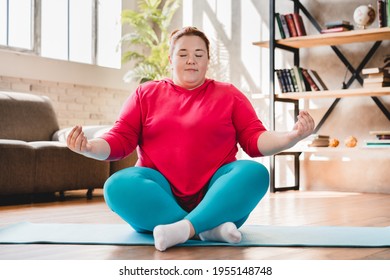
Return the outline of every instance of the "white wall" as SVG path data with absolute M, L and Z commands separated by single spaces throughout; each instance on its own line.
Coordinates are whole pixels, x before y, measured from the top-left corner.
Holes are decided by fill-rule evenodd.
M 115 69 L 100 67 L 99 66 L 59 60 L 41 57 L 30 54 L 23 54 L 1 50 L 0 48 L 0 76 L 21 77 L 26 79 L 43 80 L 56 82 L 77 84 L 110 88 L 121 89 L 125 90 L 130 88 L 130 85 L 123 82 L 122 78 L 125 72 L 125 69 Z

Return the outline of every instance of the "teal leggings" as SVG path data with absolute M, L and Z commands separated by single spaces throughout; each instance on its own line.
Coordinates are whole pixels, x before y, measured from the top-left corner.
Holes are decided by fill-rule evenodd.
M 179 206 L 170 188 L 170 184 L 161 173 L 153 169 L 142 167 L 130 167 L 117 172 L 108 179 L 104 186 L 104 195 L 107 205 L 138 232 L 151 232 L 155 226 L 173 223 L 183 219 L 190 220 L 197 234 L 229 221 L 235 223 L 238 228 L 242 225 L 267 191 L 269 183 L 269 174 L 267 170 L 262 164 L 249 160 L 239 160 L 225 165 L 218 169 L 209 182 L 208 189 L 203 199 L 191 212 L 187 212 Z

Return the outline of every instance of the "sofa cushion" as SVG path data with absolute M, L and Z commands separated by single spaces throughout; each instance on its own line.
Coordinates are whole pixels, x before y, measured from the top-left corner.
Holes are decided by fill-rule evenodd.
M 55 131 L 59 130 L 59 125 L 53 108 L 49 99 L 45 97 L 28 94 L 12 92 L 0 92 L 0 139 L 10 139 L 28 141 L 46 141 L 50 140 Z
M 105 133 L 109 131 L 112 127 L 113 126 L 105 125 L 90 125 L 88 126 L 83 126 L 83 130 L 84 134 L 87 138 L 87 139 L 91 139 L 102 136 Z M 67 136 L 68 136 L 73 127 L 68 127 L 62 129 L 55 132 L 52 138 L 53 141 L 58 141 L 66 143 Z
M 0 195 L 18 194 L 33 193 L 34 188 L 35 168 L 35 153 L 34 148 L 27 143 L 22 141 L 12 140 L 0 140 Z
M 35 193 L 64 191 L 67 190 L 76 190 L 83 186 L 85 188 L 102 188 L 105 181 L 108 178 L 110 170 L 110 166 L 109 162 L 96 160 L 88 158 L 73 152 L 66 147 L 65 143 L 54 141 L 40 141 L 38 142 L 32 142 L 28 143 L 35 149 L 36 165 Z

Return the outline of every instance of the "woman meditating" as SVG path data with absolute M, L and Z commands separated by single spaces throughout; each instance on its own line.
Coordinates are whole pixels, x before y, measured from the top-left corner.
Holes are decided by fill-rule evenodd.
M 305 111 L 300 112 L 298 119 L 292 131 L 284 132 L 267 131 L 257 116 L 251 104 L 244 94 L 231 84 L 205 78 L 210 59 L 209 40 L 203 32 L 193 27 L 186 27 L 172 33 L 170 41 L 169 59 L 173 77 L 149 82 L 140 85 L 124 104 L 119 117 L 112 129 L 101 137 L 88 140 L 79 125 L 73 128 L 67 139 L 67 145 L 73 151 L 92 158 L 112 161 L 124 158 L 137 148 L 138 161 L 135 167 L 126 168 L 112 175 L 104 185 L 104 195 L 107 205 L 138 232 L 153 232 L 156 249 L 162 251 L 195 237 L 203 240 L 236 243 L 241 241 L 240 227 L 268 190 L 269 176 L 267 169 L 260 163 L 250 160 L 237 160 L 238 143 L 250 157 L 268 156 L 289 148 L 312 133 L 314 126 L 313 118 Z

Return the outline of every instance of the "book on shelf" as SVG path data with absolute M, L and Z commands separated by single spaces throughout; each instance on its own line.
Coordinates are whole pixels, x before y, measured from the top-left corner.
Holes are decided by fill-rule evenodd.
M 292 78 L 290 69 L 283 69 L 284 74 L 287 80 L 287 87 L 289 91 L 290 92 L 294 92 L 296 91 L 295 88 L 293 77 Z
M 302 69 L 302 73 L 306 80 L 309 84 L 312 91 L 320 91 L 319 87 L 317 85 L 313 79 L 312 78 L 307 69 L 303 68 Z
M 365 140 L 364 142 L 366 147 L 390 147 L 390 141 L 389 139 L 381 140 L 373 140 L 369 139 L 371 140 Z
M 383 76 L 379 76 L 377 77 L 370 77 L 364 78 L 364 83 L 389 83 L 390 81 L 390 75 L 389 77 Z
M 277 69 L 275 70 L 276 76 L 276 80 L 278 81 L 279 87 L 281 92 L 284 93 L 288 92 L 288 91 L 285 84 L 286 84 L 286 82 L 282 80 L 284 79 L 282 74 L 282 70 L 281 69 Z
M 285 14 L 275 13 L 275 17 L 278 27 L 281 38 L 284 39 L 292 37 L 305 36 L 306 34 L 307 36 L 306 31 L 302 17 L 299 13 L 291 13 Z
M 303 92 L 306 91 L 306 88 L 302 78 L 301 68 L 295 65 L 294 65 L 292 69 L 291 70 L 294 74 L 296 78 L 296 80 L 297 88 L 299 92 Z
M 383 67 L 383 70 L 388 72 L 389 74 L 390 72 L 390 54 L 386 54 L 388 55 L 385 55 Z
M 362 74 L 366 76 L 364 77 L 363 81 L 363 87 L 368 88 L 373 88 L 386 87 L 390 86 L 390 73 L 387 67 L 377 67 L 373 68 L 365 68 L 362 70 Z
M 317 72 L 317 71 L 310 69 L 308 69 L 309 74 L 312 78 L 320 90 L 323 91 L 328 90 L 328 88 Z
M 364 81 L 363 86 L 363 88 L 377 88 L 390 87 L 390 82 L 386 82 L 370 83 L 365 83 Z
M 368 78 L 378 78 L 382 77 L 383 78 L 390 77 L 390 72 L 384 71 L 383 72 L 368 74 L 365 75 L 367 79 Z
M 306 32 L 306 30 L 303 21 L 302 16 L 298 13 L 292 13 L 292 15 L 295 26 L 297 33 L 298 36 L 303 36 L 307 35 Z
M 325 26 L 327 29 L 341 26 L 350 26 L 350 22 L 346 20 L 338 20 L 336 21 L 327 22 L 326 21 Z
M 362 73 L 363 75 L 374 74 L 381 73 L 385 70 L 381 67 L 374 67 L 372 68 L 366 68 L 362 69 Z
M 298 35 L 295 25 L 294 20 L 292 14 L 286 14 L 285 17 L 290 34 L 290 37 L 297 37 Z
M 378 138 L 376 139 L 381 140 L 390 140 L 390 135 L 381 135 L 376 137 Z
M 297 84 L 301 82 L 299 80 L 298 82 L 298 77 L 295 72 L 293 68 L 291 69 L 289 69 L 290 74 L 293 87 L 294 87 L 294 92 L 298 92 L 302 91 L 302 88 Z
M 288 33 L 288 28 L 287 30 L 285 29 L 287 26 L 286 24 L 284 15 L 283 15 L 279 13 L 275 13 L 275 16 L 279 30 L 281 38 L 284 39 L 290 36 L 288 35 L 290 34 L 286 35 L 286 30 Z
M 311 91 L 310 85 L 303 74 L 303 68 L 295 65 L 293 66 L 293 70 L 295 74 L 298 78 L 297 80 L 299 91 L 303 92 L 304 91 Z
M 309 137 L 309 138 L 314 139 L 330 139 L 330 136 L 329 135 L 319 134 L 311 134 Z
M 387 13 L 387 9 L 388 1 L 387 4 L 385 0 L 377 0 L 377 9 L 378 27 L 380 28 L 388 26 L 387 21 L 388 14 Z
M 308 69 L 296 66 L 291 67 L 293 68 L 287 69 L 276 69 L 275 71 L 281 93 L 292 92 L 320 91 L 328 90 L 328 89 L 323 81 L 315 70 Z
M 286 85 L 287 92 L 294 92 L 294 87 L 292 85 L 290 74 L 288 69 L 282 69 L 283 82 L 285 82 L 285 87 Z
M 390 0 L 386 0 L 386 6 L 387 22 L 387 26 L 390 27 Z
M 313 91 L 309 82 L 304 76 L 303 73 L 303 69 L 305 68 L 299 68 L 301 75 L 302 81 L 303 79 L 304 87 L 304 91 L 308 92 L 309 91 Z
M 327 33 L 340 32 L 352 30 L 354 29 L 354 26 L 349 23 L 351 22 L 344 20 L 339 20 L 337 21 L 329 22 L 325 23 L 325 28 L 321 30 L 322 35 L 323 34 Z
M 364 75 L 377 74 L 390 75 L 390 54 L 386 54 L 383 60 L 383 64 L 381 66 L 368 68 L 363 68 L 362 70 L 362 74 Z
M 385 131 L 369 131 L 370 135 L 373 135 L 377 138 L 375 139 L 382 140 L 390 140 L 390 131 L 389 131 L 383 130 Z
M 345 27 L 341 26 L 339 27 L 335 27 L 327 29 L 323 29 L 321 30 L 321 34 L 331 33 L 342 32 L 346 31 L 350 31 L 352 29 Z
M 328 147 L 330 142 L 330 137 L 331 136 L 327 135 L 311 134 L 307 139 L 309 148 L 310 147 Z

